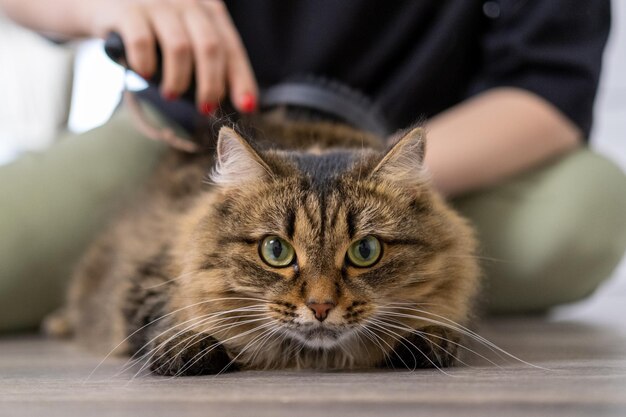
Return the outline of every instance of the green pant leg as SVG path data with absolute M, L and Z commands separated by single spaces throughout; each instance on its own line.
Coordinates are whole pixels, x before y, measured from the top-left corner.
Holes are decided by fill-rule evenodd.
M 465 197 L 455 202 L 463 214 L 472 220 L 478 231 L 482 247 L 482 262 L 485 272 L 484 299 L 490 311 L 496 313 L 518 313 L 543 311 L 553 306 L 582 299 L 592 293 L 610 274 L 624 254 L 626 246 L 626 177 L 614 164 L 588 150 L 579 150 L 548 166 L 517 178 L 501 186 Z
M 128 114 L 122 109 L 104 126 L 81 135 L 64 139 L 45 152 L 28 154 L 8 165 L 0 167 L 0 331 L 18 330 L 36 327 L 43 316 L 60 304 L 72 267 L 96 232 L 105 222 L 107 215 L 125 193 L 137 187 L 151 170 L 163 148 L 161 144 L 145 138 L 133 128 Z

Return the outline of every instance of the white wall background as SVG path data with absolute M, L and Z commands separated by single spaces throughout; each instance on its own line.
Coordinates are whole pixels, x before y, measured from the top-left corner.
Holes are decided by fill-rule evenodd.
M 64 126 L 68 110 L 72 71 L 72 51 L 68 48 L 59 48 L 34 33 L 27 31 L 8 22 L 0 13 L 0 164 L 10 160 L 23 150 L 43 149 L 53 140 L 58 130 Z
M 595 123 L 591 138 L 593 147 L 619 164 L 626 173 L 626 0 L 612 0 L 612 7 L 613 20 L 611 33 L 605 54 L 604 67 L 595 112 Z M 626 294 L 626 255 L 614 275 L 613 279 L 599 291 L 593 299 L 585 303 L 585 310 L 591 309 L 605 298 L 615 294 Z
M 595 124 L 591 137 L 593 146 L 599 151 L 618 162 L 626 172 L 626 1 L 620 0 L 613 0 L 613 20 L 611 33 L 605 55 L 603 72 L 595 112 Z

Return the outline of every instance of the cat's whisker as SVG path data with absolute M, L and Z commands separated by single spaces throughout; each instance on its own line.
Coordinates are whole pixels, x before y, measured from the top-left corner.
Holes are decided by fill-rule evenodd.
M 362 337 L 361 330 L 362 326 L 358 325 L 360 326 L 358 326 L 354 328 L 354 332 L 352 334 L 359 344 L 361 344 L 369 356 L 371 356 L 366 343 L 365 342 Z
M 547 370 L 550 369 L 530 363 L 512 354 L 496 345 L 492 342 L 467 328 L 452 320 L 437 314 L 428 311 L 406 307 L 387 307 L 393 310 L 407 310 L 416 312 L 422 314 L 428 314 L 446 321 L 438 320 L 414 314 L 408 314 L 391 311 L 384 313 L 400 317 L 411 318 L 413 319 L 431 323 L 445 327 L 454 330 L 471 338 L 482 344 L 499 356 L 501 354 L 519 362 L 538 369 Z M 386 308 L 380 308 L 381 312 Z
M 119 372 L 121 373 L 125 372 L 138 363 L 144 362 L 135 376 L 144 370 L 148 366 L 150 361 L 158 351 L 159 349 L 170 341 L 180 336 L 206 321 L 211 320 L 205 316 L 200 316 L 187 321 L 183 323 L 194 322 L 184 329 L 177 332 L 169 338 L 164 341 L 159 343 L 154 347 L 136 358 L 128 361 L 124 368 Z M 156 341 L 160 337 L 178 327 L 178 324 L 163 331 L 154 337 L 152 341 Z
M 235 312 L 240 312 L 257 311 L 250 308 L 243 307 L 236 309 L 222 311 L 201 316 L 190 319 L 169 327 L 158 334 L 146 343 L 131 356 L 124 367 L 118 374 L 124 372 L 143 360 L 158 349 L 158 346 L 142 354 L 136 358 L 137 355 L 142 352 L 144 348 L 150 345 L 163 335 L 171 331 L 176 328 L 191 322 L 194 322 L 183 329 L 178 331 L 164 342 L 167 343 L 175 338 L 199 325 L 205 324 L 214 320 L 222 321 L 224 319 L 230 319 L 234 317 L 219 318 L 219 316 Z
M 437 369 L 444 374 L 448 376 L 454 376 L 443 370 L 441 366 L 437 365 L 428 355 L 417 346 L 405 337 L 394 331 L 387 328 L 387 326 L 382 325 L 370 319 L 370 323 L 381 331 L 388 335 L 396 340 L 408 349 L 412 356 L 414 360 L 414 368 L 413 366 L 412 371 L 416 370 L 418 366 L 418 362 L 410 348 L 403 342 L 405 341 L 419 352 L 431 364 Z
M 147 354 L 141 359 L 145 359 L 144 363 L 135 375 L 133 379 L 149 366 L 155 361 L 166 355 L 173 350 L 174 350 L 179 346 L 186 343 L 192 345 L 201 342 L 212 335 L 199 332 L 193 332 L 189 331 L 190 335 L 186 336 L 175 345 L 163 352 L 159 352 L 159 350 L 167 346 L 167 345 L 171 339 L 161 342 L 151 350 L 152 354 L 146 359 Z M 178 349 L 175 354 L 166 361 L 160 367 L 172 362 L 178 356 L 184 352 L 184 349 Z M 154 371 L 150 371 L 148 375 L 155 373 Z M 193 340 L 194 344 L 190 344 Z M 158 354 L 158 356 L 154 356 Z
M 369 328 L 374 324 L 372 323 L 368 320 L 370 319 L 366 320 L 366 326 L 368 327 L 365 327 L 370 333 L 372 335 L 381 342 L 385 344 L 387 347 L 389 352 L 393 352 L 399 359 L 405 367 L 406 369 L 410 369 L 410 367 L 406 363 L 401 356 L 398 355 L 390 344 L 383 338 L 380 335 L 376 334 L 376 331 L 380 331 L 380 329 Z M 385 352 L 386 350 L 382 346 L 381 344 L 381 349 Z
M 366 343 L 363 341 L 361 332 L 355 331 L 354 334 L 354 336 L 359 344 L 362 345 L 366 352 L 368 357 L 371 356 L 371 353 L 370 353 Z
M 221 332 L 227 332 L 238 326 L 259 321 L 271 319 L 273 317 L 269 314 L 256 315 L 257 318 L 242 321 L 238 321 L 234 323 L 230 323 L 222 324 L 218 326 L 210 328 L 210 333 L 215 336 Z M 239 317 L 236 318 L 239 319 Z
M 173 337 L 177 337 L 178 335 L 182 334 L 187 330 L 192 328 L 199 322 L 209 319 L 208 315 L 203 315 L 178 323 L 167 328 L 159 333 L 137 350 L 127 361 L 120 371 L 115 376 L 119 375 L 127 371 L 138 363 L 142 361 L 158 348 L 158 346 L 145 352 L 144 349 L 157 339 L 166 333 L 170 332 L 176 328 L 192 322 L 194 322 L 186 328 L 174 334 Z
M 390 331 L 386 330 L 383 326 L 378 325 L 373 322 L 370 322 L 370 325 L 376 328 L 371 330 L 376 330 L 381 332 L 385 334 L 393 339 L 397 341 L 405 347 L 407 348 L 413 359 L 414 366 L 411 368 L 407 365 L 403 358 L 396 354 L 400 359 L 403 364 L 407 370 L 414 371 L 417 369 L 417 365 L 418 363 L 417 359 L 413 353 L 408 347 L 402 340 L 402 338 L 397 337 L 393 335 Z M 426 356 L 419 348 L 415 347 L 423 356 Z M 396 353 L 395 348 L 393 353 Z M 412 343 L 410 344 L 415 346 Z
M 215 376 L 216 377 L 227 371 L 229 367 L 233 365 L 243 354 L 248 352 L 248 350 L 256 345 L 256 352 L 260 348 L 269 340 L 270 340 L 272 335 L 275 334 L 278 329 L 278 325 L 272 324 L 260 334 L 256 336 L 248 342 L 234 358 L 218 372 Z
M 279 332 L 284 330 L 279 326 L 276 326 L 273 331 L 268 334 L 258 345 L 252 353 L 252 355 L 248 361 L 250 363 L 255 363 L 257 356 L 261 350 L 262 347 L 266 345 L 269 340 L 271 340 L 272 336 Z
M 277 345 L 279 345 L 283 343 L 287 340 L 289 336 L 287 332 L 282 326 L 278 325 L 276 327 L 276 332 L 272 335 L 276 334 L 276 337 L 273 342 Z
M 426 305 L 432 305 L 435 303 L 425 302 L 419 302 L 411 300 L 398 298 L 396 301 L 389 301 L 384 305 L 409 305 L 413 306 Z M 399 300 L 406 300 L 404 301 L 397 301 Z
M 384 307 L 400 305 L 401 306 L 428 306 L 437 307 L 442 305 L 440 303 L 420 302 L 409 301 L 405 302 L 400 302 L 394 301 L 396 302 L 392 302 L 380 303 L 380 306 L 376 308 L 382 308 Z
M 232 317 L 225 317 L 220 319 L 215 323 L 211 323 L 210 332 L 194 332 L 201 335 L 208 335 L 214 336 L 223 331 L 228 331 L 236 327 L 268 319 L 269 314 L 265 313 L 260 313 L 262 314 L 247 315 Z M 183 351 L 195 344 L 188 343 L 180 349 L 179 346 L 184 342 L 183 340 L 166 351 L 161 354 L 165 355 L 173 350 L 178 350 Z M 226 323 L 215 326 L 216 323 L 222 323 L 229 320 L 240 320 L 235 323 Z M 205 323 L 199 323 L 196 327 L 204 326 L 208 325 Z M 242 320 L 240 319 L 249 318 L 248 320 Z M 168 343 L 167 341 L 163 343 Z
M 261 330 L 274 325 L 274 322 L 267 323 L 261 324 L 252 329 L 243 332 L 233 336 L 225 340 L 217 342 L 192 357 L 190 361 L 182 368 L 179 371 L 174 377 L 180 374 L 182 374 L 188 369 L 194 365 L 214 349 L 221 345 L 238 338 L 246 336 L 251 333 Z M 231 366 L 239 355 L 237 357 L 229 362 L 229 363 L 225 368 Z M 210 338 L 210 335 L 205 336 Z M 260 333 L 264 335 L 264 332 Z
M 340 340 L 338 344 L 338 346 L 343 353 L 345 359 L 343 360 L 348 362 L 346 365 L 345 361 L 343 366 L 351 367 L 354 362 L 354 359 L 353 352 L 351 352 L 349 348 L 346 348 L 344 340 Z
M 390 356 L 389 352 L 393 351 L 390 345 L 377 335 L 372 330 L 365 326 L 360 329 L 366 337 L 381 349 L 386 365 L 393 367 L 393 363 Z M 389 347 L 389 351 L 380 343 L 380 339 Z M 399 359 L 402 361 L 402 358 Z
M 206 322 L 211 320 L 206 318 L 179 332 L 159 344 L 145 355 L 150 355 L 144 364 L 138 372 L 140 372 L 148 366 L 149 366 L 152 361 L 160 357 L 154 357 L 162 346 L 166 345 L 177 337 L 200 326 L 206 325 Z M 257 319 L 234 323 L 229 323 L 217 327 L 217 328 L 230 326 L 234 327 L 256 321 L 265 320 L 268 318 L 262 317 Z M 189 339 L 185 339 L 165 351 L 160 353 L 160 356 L 165 355 L 174 350 L 179 346 Z M 222 320 L 237 319 L 239 317 L 227 317 Z M 194 334 L 207 335 L 206 333 L 199 332 Z M 189 345 L 185 346 L 189 348 Z
M 143 345 L 141 348 L 137 349 L 137 352 L 140 352 L 152 342 L 162 335 L 164 333 L 172 330 L 175 328 L 195 320 L 198 319 L 211 319 L 233 313 L 244 312 L 267 312 L 267 309 L 262 305 L 252 305 L 250 306 L 242 307 L 234 309 L 224 310 L 206 314 L 201 316 L 192 318 L 172 326 L 154 337 Z M 188 330 L 187 328 L 182 331 Z
M 372 319 L 371 320 L 377 323 L 382 326 L 404 331 L 410 334 L 414 334 L 418 336 L 427 343 L 431 344 L 431 347 L 435 347 L 444 352 L 449 356 L 453 358 L 460 363 L 466 366 L 470 366 L 463 361 L 457 356 L 443 347 L 437 344 L 432 343 L 425 335 L 430 333 L 422 332 L 418 330 L 413 329 L 408 326 L 398 326 L 393 324 L 386 320 Z M 440 363 L 442 362 L 437 352 L 433 351 Z M 397 335 L 401 337 L 408 341 L 405 336 Z M 439 337 L 441 339 L 450 340 L 445 338 Z M 434 362 L 429 359 L 430 362 L 434 364 Z M 397 321 L 398 323 L 403 324 L 402 322 Z
M 275 333 L 278 329 L 272 329 L 274 330 L 270 332 L 260 340 L 256 347 L 250 352 L 249 359 L 245 361 L 245 362 L 250 364 L 255 363 L 256 358 L 259 353 L 260 353 L 260 349 L 268 342 L 271 337 L 271 335 Z
M 195 332 L 190 335 L 185 337 L 182 341 L 177 344 L 177 346 L 183 343 L 187 343 L 189 345 L 193 340 L 194 344 L 206 339 L 210 335 L 199 333 L 195 333 Z M 168 372 L 170 371 L 175 360 L 184 353 L 184 350 L 178 349 L 175 354 L 162 364 L 159 365 L 159 368 L 163 368 L 167 365 L 169 365 Z M 151 363 L 160 359 L 160 356 L 155 358 L 151 358 L 146 361 L 141 369 L 147 369 Z M 164 352 L 161 356 L 165 356 L 169 351 L 174 350 L 172 347 L 168 351 Z M 155 370 L 149 370 L 148 375 L 155 374 Z M 142 371 L 140 369 L 133 378 L 134 378 Z M 163 345 L 160 343 L 159 347 Z
M 513 261 L 505 259 L 489 257 L 473 255 L 454 255 L 450 254 L 452 255 L 447 255 L 451 258 L 468 259 L 473 259 L 486 261 L 493 262 L 507 263 L 511 263 Z
M 485 339 L 473 332 L 461 326 L 457 326 L 456 324 L 447 323 L 439 320 L 414 314 L 401 313 L 392 311 L 384 312 L 381 307 L 379 314 L 380 315 L 384 314 L 390 316 L 401 317 L 408 318 L 438 325 L 458 332 L 484 345 L 497 355 L 502 358 L 501 353 L 520 361 L 523 361 L 517 358 Z M 428 312 L 423 312 L 424 314 L 428 314 Z
M 295 359 L 296 363 L 297 362 L 300 354 L 305 347 L 306 345 L 302 341 L 295 339 L 291 339 L 290 342 L 290 350 L 288 354 Z M 283 341 L 288 337 L 288 333 L 285 332 L 284 334 L 281 342 L 285 342 Z
M 410 307 L 403 307 L 392 307 L 392 310 L 407 310 L 417 312 L 417 313 L 430 315 L 439 319 L 443 320 L 453 326 L 456 326 L 459 330 L 463 330 L 465 332 L 474 336 L 490 345 L 494 345 L 491 347 L 497 348 L 497 346 L 473 331 L 457 322 L 448 318 L 435 313 L 431 312 L 427 310 L 418 309 Z M 420 316 L 423 320 L 425 318 Z M 507 352 L 501 352 L 506 353 Z
M 247 335 L 265 327 L 269 323 L 265 323 L 257 326 L 252 329 L 246 331 L 233 336 L 226 339 L 227 340 L 218 341 L 212 345 L 208 348 L 202 351 L 195 355 L 186 366 L 179 371 L 182 372 L 192 366 L 200 360 L 207 354 L 215 348 L 228 342 L 233 340 Z M 208 337 L 212 337 L 209 333 L 204 338 L 196 342 L 197 343 L 207 338 Z M 272 320 L 269 318 L 265 318 L 265 320 Z
M 417 309 L 412 307 L 398 306 L 390 306 L 388 307 L 381 307 L 380 310 L 390 309 L 393 310 L 407 310 L 415 312 L 422 314 L 427 314 L 432 316 L 443 320 L 449 323 L 449 325 L 456 326 L 458 329 L 468 333 L 482 340 L 488 344 L 493 344 L 468 328 L 448 318 L 435 313 L 431 312 L 427 310 Z M 494 349 L 498 346 L 493 345 Z M 425 317 L 418 316 L 422 319 Z M 402 313 L 395 313 L 398 314 L 404 314 Z M 418 317 L 417 315 L 413 317 Z M 507 352 L 501 352 L 506 353 Z
M 216 377 L 220 375 L 228 369 L 248 348 L 252 344 L 265 334 L 273 330 L 277 326 L 275 321 L 267 324 L 269 328 L 265 330 L 259 335 L 255 337 L 245 345 L 239 353 L 225 366 L 214 376 Z M 256 330 L 259 328 L 255 329 Z
M 301 359 L 299 355 L 305 349 L 306 345 L 302 342 L 298 340 L 296 340 L 291 342 L 292 350 L 293 354 L 292 354 L 294 358 L 297 363 L 300 363 Z
M 173 350 L 177 351 L 176 355 L 175 355 L 162 364 L 161 366 L 171 364 L 176 358 L 179 355 L 187 349 L 205 340 L 209 337 L 213 337 L 214 333 L 206 333 L 198 332 L 193 335 L 178 343 L 177 344 L 161 354 L 161 356 L 166 355 Z M 229 323 L 223 326 L 228 326 L 229 329 L 259 321 L 269 319 L 265 317 L 242 321 L 235 323 Z M 230 339 L 223 341 L 218 341 L 205 350 L 202 351 L 195 355 L 191 360 L 191 366 L 197 362 L 193 360 L 199 355 L 207 353 Z M 152 358 L 147 362 L 151 362 L 154 360 L 159 360 L 159 356 L 153 359 Z M 180 349 L 181 344 L 185 344 L 186 345 Z M 187 369 L 186 367 L 182 369 Z
M 414 333 L 439 339 L 454 345 L 480 357 L 496 367 L 500 368 L 502 367 L 485 356 L 466 346 L 460 343 L 454 341 L 448 338 L 432 333 L 426 332 L 421 330 L 415 329 L 400 321 L 392 319 L 383 314 L 382 315 L 385 322 L 390 326 L 396 329 Z M 472 366 L 455 357 L 458 361 L 467 366 L 472 367 Z M 433 345 L 443 349 L 442 347 L 435 344 Z M 444 349 L 445 352 L 451 355 L 451 353 Z
M 129 358 L 129 361 L 133 360 L 135 356 L 144 350 L 148 346 L 157 339 L 167 332 L 169 332 L 176 328 L 191 322 L 198 320 L 208 320 L 231 313 L 242 312 L 257 311 L 261 311 L 265 312 L 267 310 L 260 307 L 252 306 L 247 307 L 243 307 L 235 309 L 221 311 L 204 315 L 199 317 L 195 317 L 172 326 L 171 326 L 158 334 L 148 341 L 141 347 Z M 191 328 L 196 324 L 193 324 L 186 328 L 172 336 L 175 337 Z
M 93 375 L 112 354 L 128 340 L 135 335 L 149 326 L 158 322 L 166 318 L 189 308 L 192 308 L 204 304 L 221 301 L 231 301 L 235 300 L 240 301 L 261 301 L 267 304 L 267 300 L 258 298 L 236 297 L 222 297 L 220 298 L 205 300 L 179 308 L 173 311 L 159 317 L 142 326 L 128 335 L 112 349 L 110 351 L 98 364 L 91 372 L 83 382 L 86 383 Z M 265 304 L 258 304 L 258 306 L 262 306 Z M 137 350 L 138 353 L 142 348 Z

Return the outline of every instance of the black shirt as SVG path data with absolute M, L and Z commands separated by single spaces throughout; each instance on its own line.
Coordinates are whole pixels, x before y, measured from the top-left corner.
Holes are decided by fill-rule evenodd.
M 610 27 L 610 0 L 497 0 L 488 1 L 466 0 L 268 0 L 259 1 L 227 0 L 226 4 L 245 44 L 258 81 L 262 89 L 298 74 L 313 74 L 336 79 L 365 93 L 378 103 L 394 128 L 405 127 L 421 117 L 431 117 L 471 96 L 491 88 L 505 86 L 522 88 L 542 97 L 557 107 L 579 127 L 587 137 L 590 131 L 593 105 L 601 67 L 602 55 Z

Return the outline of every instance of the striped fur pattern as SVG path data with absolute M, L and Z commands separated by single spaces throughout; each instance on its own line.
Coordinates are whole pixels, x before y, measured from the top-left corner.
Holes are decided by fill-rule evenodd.
M 173 153 L 167 156 L 140 198 L 93 244 L 77 269 L 68 294 L 68 305 L 45 324 L 52 334 L 70 335 L 93 349 L 135 356 L 158 375 L 198 375 L 236 369 L 280 369 L 284 368 L 355 369 L 381 366 L 409 368 L 447 366 L 457 362 L 461 337 L 466 334 L 479 277 L 472 229 L 432 188 L 423 165 L 425 139 L 421 128 L 410 129 L 387 141 L 337 124 L 277 121 L 269 117 L 256 121 L 256 139 L 228 127 L 221 128 L 215 155 L 185 156 Z M 258 246 L 265 237 L 276 235 L 293 245 L 296 260 L 287 267 L 274 268 L 261 260 Z M 382 243 L 381 259 L 370 267 L 356 267 L 347 262 L 346 253 L 352 242 L 373 235 Z M 333 306 L 324 321 L 317 320 L 311 302 Z

